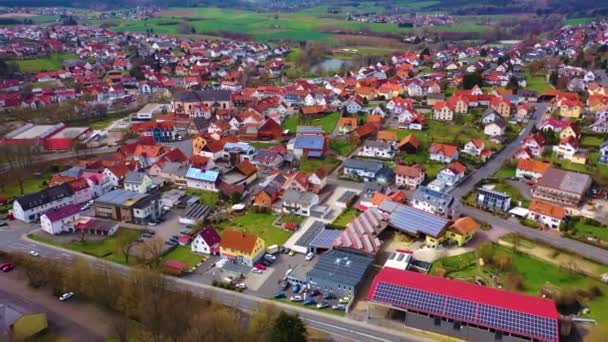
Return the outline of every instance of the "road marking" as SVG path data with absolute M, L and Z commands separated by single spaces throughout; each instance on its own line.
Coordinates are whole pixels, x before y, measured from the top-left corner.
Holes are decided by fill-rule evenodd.
M 391 342 L 391 340 L 389 340 L 372 335 L 354 330 L 337 326 L 319 321 L 303 317 L 302 317 L 304 320 L 318 324 L 347 332 L 348 332 L 363 336 L 367 338 L 374 339 L 374 340 Z

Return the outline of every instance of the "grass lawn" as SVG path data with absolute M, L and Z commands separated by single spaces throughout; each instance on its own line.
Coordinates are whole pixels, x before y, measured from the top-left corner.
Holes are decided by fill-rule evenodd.
M 46 173 L 39 178 L 32 178 L 24 181 L 23 188 L 24 192 L 22 195 L 19 184 L 16 182 L 12 182 L 4 188 L 0 195 L 10 197 L 17 196 L 21 196 L 25 194 L 33 193 L 41 190 L 47 187 L 46 182 L 48 182 L 53 174 L 50 173 Z
M 347 156 L 357 147 L 354 145 L 349 141 L 345 139 L 332 139 L 330 142 L 330 149 L 342 156 Z
M 280 144 L 281 143 L 271 142 L 252 142 L 250 144 L 258 149 L 269 149 Z
M 580 18 L 572 18 L 566 19 L 566 25 L 576 25 L 589 23 L 593 21 L 595 19 L 591 17 L 582 17 Z
M 218 197 L 219 197 L 218 193 L 212 192 L 200 191 L 188 189 L 186 194 L 193 196 L 198 196 L 200 200 L 200 203 L 209 206 L 212 210 L 217 205 Z
M 63 61 L 67 59 L 71 59 L 78 58 L 78 56 L 74 54 L 64 53 L 54 53 L 44 58 L 21 60 L 17 60 L 13 61 L 20 67 L 20 71 L 25 72 L 29 72 L 33 73 L 43 71 L 52 71 L 61 69 L 63 65 Z
M 534 75 L 530 74 L 528 70 L 525 70 L 525 78 L 527 83 L 526 88 L 532 90 L 536 91 L 540 94 L 549 89 L 552 89 L 551 85 L 547 82 L 546 83 L 545 76 L 543 75 Z
M 531 201 L 524 197 L 516 187 L 510 184 L 506 183 L 500 183 L 495 185 L 494 190 L 499 192 L 503 192 L 509 194 L 511 197 L 511 202 L 514 204 L 518 204 L 516 203 L 521 202 L 523 207 L 528 207 Z
M 301 125 L 318 126 L 322 127 L 326 134 L 330 134 L 334 129 L 340 116 L 340 112 L 333 112 L 322 117 L 308 120 L 300 120 L 299 116 L 296 114 L 293 115 L 284 120 L 281 126 L 284 130 L 287 129 L 291 132 L 295 133 L 297 126 Z
M 581 139 L 581 145 L 588 148 L 599 148 L 599 147 L 605 140 L 602 136 L 585 134 Z
M 57 246 L 70 250 L 79 252 L 100 258 L 103 258 L 118 263 L 124 264 L 124 256 L 120 252 L 117 243 L 120 241 L 132 241 L 136 239 L 140 236 L 141 232 L 135 229 L 119 228 L 115 234 L 102 240 L 86 240 L 84 243 L 76 242 L 61 243 L 45 237 L 34 234 L 30 234 L 27 236 L 37 241 Z M 129 262 L 135 262 L 135 258 L 130 256 Z M 78 240 L 79 236 L 73 235 L 74 240 Z
M 112 124 L 113 122 L 117 120 L 117 118 L 108 118 L 106 119 L 97 121 L 90 123 L 90 125 L 93 129 L 102 130 L 106 128 Z
M 352 208 L 348 208 L 350 209 L 347 209 L 338 216 L 332 224 L 339 227 L 346 228 L 347 225 L 361 213 L 357 210 Z
M 303 172 L 310 173 L 314 172 L 322 167 L 327 171 L 333 170 L 336 166 L 340 164 L 339 160 L 333 157 L 329 156 L 324 156 L 326 157 L 320 159 L 308 158 L 302 158 L 299 163 L 299 170 Z
M 244 231 L 258 236 L 265 240 L 266 246 L 274 245 L 275 244 L 280 245 L 284 244 L 291 235 L 291 232 L 275 227 L 272 224 L 278 216 L 266 213 L 257 213 L 250 211 L 245 214 L 240 216 L 236 216 L 227 221 L 222 222 L 215 227 L 221 231 L 228 229 Z
M 608 227 L 595 225 L 581 222 L 580 220 L 572 219 L 576 221 L 575 222 L 573 228 L 573 235 L 576 237 L 582 238 L 584 239 L 588 237 L 593 237 L 603 241 L 608 241 Z
M 514 167 L 504 166 L 503 166 L 495 173 L 494 177 L 498 178 L 499 179 L 503 179 L 508 178 L 515 177 L 516 173 L 516 169 Z
M 556 265 L 545 262 L 520 252 L 515 252 L 509 248 L 493 245 L 496 255 L 504 255 L 510 257 L 512 261 L 510 272 L 519 274 L 523 282 L 523 293 L 538 296 L 541 289 L 547 284 L 563 288 L 587 289 L 590 285 L 598 286 L 603 294 L 585 303 L 590 309 L 589 317 L 596 319 L 600 324 L 608 321 L 608 285 L 575 272 L 571 272 Z M 432 266 L 431 273 L 436 275 L 440 273 L 442 269 L 448 270 L 447 277 L 470 281 L 478 277 L 489 279 L 488 272 L 494 273 L 503 278 L 505 273 L 492 270 L 490 266 L 478 267 L 476 252 L 470 252 L 457 256 L 449 257 L 437 260 Z M 493 282 L 488 282 L 491 287 Z
M 161 262 L 163 263 L 168 260 L 174 260 L 186 263 L 190 269 L 203 260 L 203 256 L 196 254 L 192 253 L 190 246 L 178 246 L 172 250 L 168 253 L 163 256 Z

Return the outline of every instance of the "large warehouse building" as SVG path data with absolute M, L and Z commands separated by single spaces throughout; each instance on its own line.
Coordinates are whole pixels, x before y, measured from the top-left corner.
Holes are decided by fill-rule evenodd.
M 375 278 L 368 293 L 368 299 L 371 303 L 392 309 L 404 314 L 404 323 L 408 326 L 420 329 L 433 331 L 468 341 L 532 341 L 555 342 L 559 341 L 558 320 L 559 316 L 554 302 L 549 300 L 517 293 L 480 286 L 474 284 L 388 267 L 384 267 Z
M 2 140 L 2 144 L 31 144 L 41 150 L 55 151 L 66 150 L 70 150 L 76 141 L 80 141 L 82 147 L 86 147 L 87 144 L 98 137 L 98 132 L 94 131 L 89 127 L 68 127 L 64 124 L 60 123 L 53 125 L 36 125 L 29 123 L 8 133 Z

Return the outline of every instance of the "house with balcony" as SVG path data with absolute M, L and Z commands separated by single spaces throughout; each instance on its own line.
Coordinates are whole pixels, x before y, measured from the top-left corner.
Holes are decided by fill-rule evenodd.
M 391 159 L 395 157 L 395 152 L 391 144 L 387 142 L 380 141 L 374 140 L 365 140 L 362 146 L 359 150 L 358 155 L 362 157 L 367 157 L 385 159 Z

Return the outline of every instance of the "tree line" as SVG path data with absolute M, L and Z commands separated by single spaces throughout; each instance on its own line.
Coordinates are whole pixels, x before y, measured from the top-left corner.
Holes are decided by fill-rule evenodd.
M 119 341 L 141 340 L 159 342 L 214 341 L 247 341 L 298 342 L 307 340 L 306 326 L 299 316 L 286 313 L 271 305 L 261 305 L 253 313 L 249 314 L 200 297 L 189 291 L 177 288 L 175 283 L 156 271 L 144 268 L 135 268 L 126 273 L 116 271 L 109 267 L 95 267 L 85 259 L 79 257 L 71 265 L 43 258 L 34 258 L 22 253 L 12 253 L 3 255 L 15 264 L 25 274 L 29 286 L 36 288 L 50 288 L 56 297 L 68 291 L 74 291 L 79 298 L 84 299 L 112 312 L 114 317 L 111 322 L 113 333 Z

